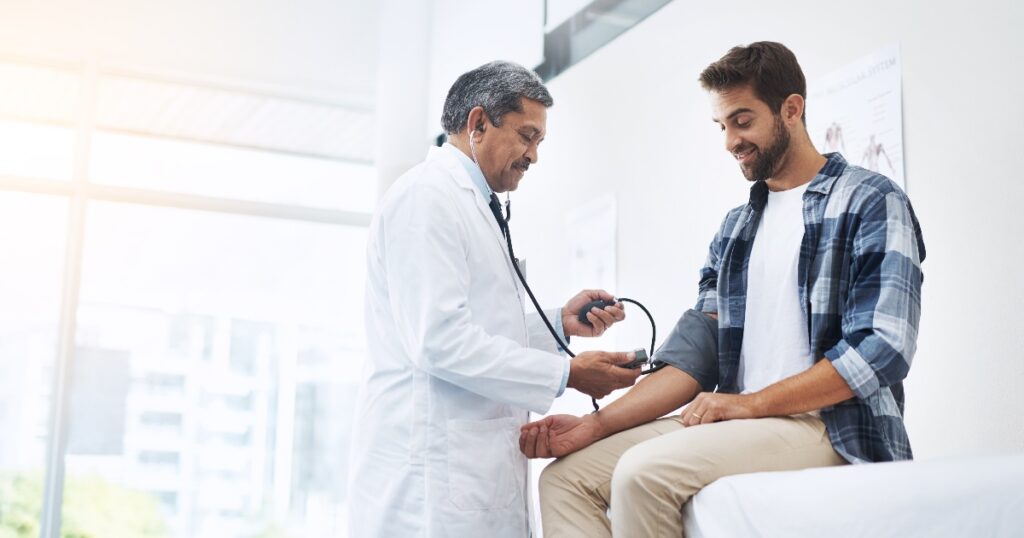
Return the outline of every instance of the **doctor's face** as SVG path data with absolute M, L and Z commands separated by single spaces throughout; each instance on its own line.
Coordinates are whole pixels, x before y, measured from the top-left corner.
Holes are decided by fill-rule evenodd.
M 483 132 L 476 131 L 469 134 L 474 137 L 477 161 L 490 187 L 497 193 L 516 190 L 527 169 L 538 160 L 538 147 L 546 134 L 546 107 L 539 102 L 524 98 L 521 100 L 522 112 L 509 112 L 502 117 L 501 126 L 497 127 L 488 122 Z

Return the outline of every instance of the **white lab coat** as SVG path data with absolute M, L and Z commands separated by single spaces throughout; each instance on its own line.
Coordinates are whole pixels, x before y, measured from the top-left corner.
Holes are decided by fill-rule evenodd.
M 350 466 L 350 527 L 353 537 L 506 537 L 523 538 L 530 534 L 527 462 L 518 447 L 519 427 L 528 421 L 528 411 L 546 413 L 559 390 L 568 362 L 537 315 L 525 315 L 524 299 L 499 228 L 482 196 L 450 146 L 432 149 L 425 161 L 402 176 L 384 196 L 370 229 L 365 313 L 369 350 L 354 430 Z M 546 312 L 551 320 L 559 312 Z

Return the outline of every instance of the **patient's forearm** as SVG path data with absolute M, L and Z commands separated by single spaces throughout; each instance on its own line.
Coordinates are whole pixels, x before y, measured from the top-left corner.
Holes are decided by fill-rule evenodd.
M 828 359 L 822 358 L 806 371 L 777 382 L 751 395 L 754 400 L 759 416 L 779 416 L 796 414 L 820 409 L 856 397 L 848 384 Z
M 638 383 L 624 395 L 601 410 L 591 415 L 599 426 L 601 439 L 626 429 L 655 420 L 677 409 L 692 400 L 702 389 L 693 377 L 674 367 L 668 366 L 648 376 Z

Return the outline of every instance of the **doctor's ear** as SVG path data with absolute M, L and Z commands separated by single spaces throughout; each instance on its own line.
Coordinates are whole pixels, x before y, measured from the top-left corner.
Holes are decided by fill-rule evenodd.
M 471 137 L 485 132 L 487 123 L 489 123 L 489 119 L 483 107 L 481 106 L 477 106 L 471 109 L 466 119 L 466 125 L 468 133 Z

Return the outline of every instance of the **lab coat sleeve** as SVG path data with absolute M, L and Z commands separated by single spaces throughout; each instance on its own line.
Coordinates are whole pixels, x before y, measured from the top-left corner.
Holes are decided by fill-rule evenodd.
M 565 355 L 565 351 L 557 342 L 551 334 L 543 320 L 535 311 L 527 315 L 527 324 L 529 345 L 533 348 L 560 354 L 563 358 L 563 372 L 556 397 L 562 396 L 567 386 L 570 369 L 570 360 Z M 556 333 L 563 335 L 563 342 L 568 343 L 568 338 L 564 336 L 564 331 L 561 319 L 561 308 L 544 310 Z
M 527 324 L 529 343 L 530 347 L 554 353 L 561 353 L 562 349 L 551 334 L 543 320 L 535 311 L 527 315 Z M 545 314 L 555 330 L 561 329 L 560 317 L 561 313 L 561 308 L 545 309 Z
M 489 334 L 474 320 L 468 302 L 471 269 L 468 260 L 468 235 L 458 217 L 460 211 L 452 193 L 430 183 L 422 182 L 413 185 L 381 215 L 381 231 L 385 247 L 381 253 L 389 292 L 389 300 L 402 345 L 417 367 L 431 375 L 488 398 L 539 413 L 544 413 L 549 409 L 561 385 L 565 359 L 550 352 L 525 347 L 506 337 Z

